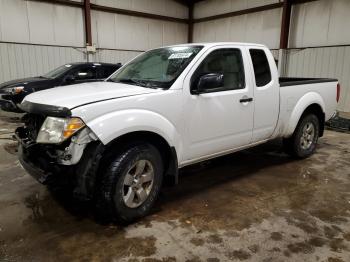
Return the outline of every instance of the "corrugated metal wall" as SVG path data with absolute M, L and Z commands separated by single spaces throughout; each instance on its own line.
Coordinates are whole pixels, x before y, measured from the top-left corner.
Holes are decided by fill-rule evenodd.
M 287 51 L 283 75 L 287 76 L 312 77 L 327 77 L 338 78 L 341 84 L 341 99 L 337 110 L 350 112 L 350 32 L 348 28 L 350 24 L 350 0 L 319 0 L 303 4 L 293 5 L 290 32 L 289 47 L 294 48 Z M 194 41 L 202 41 L 206 42 L 217 41 L 233 41 L 262 43 L 270 47 L 276 60 L 278 55 L 281 21 L 281 8 L 272 10 L 198 23 L 194 27 Z M 194 18 L 201 18 L 215 15 L 280 2 L 276 0 L 222 0 L 219 5 L 217 0 L 206 0 L 195 4 Z M 321 47 L 319 46 L 347 45 L 349 46 Z
M 40 75 L 64 63 L 87 61 L 87 56 L 82 52 L 85 45 L 83 14 L 82 8 L 21 0 L 0 0 L 0 83 L 8 80 L 30 76 Z M 89 61 L 110 62 L 119 62 L 124 63 L 136 56 L 141 52 L 150 48 L 178 43 L 183 43 L 187 41 L 187 25 L 183 24 L 115 14 L 93 10 L 91 15 L 92 22 L 93 42 L 97 48 L 97 53 L 89 56 Z M 188 11 L 186 7 L 173 0 L 92 0 L 91 3 L 113 7 L 187 19 Z M 82 0 L 73 0 L 79 2 Z
M 38 44 L 55 45 L 60 46 L 64 45 L 69 46 L 76 46 L 80 47 L 84 46 L 84 35 L 83 14 L 80 8 L 71 7 L 46 3 L 20 0 L 0 0 L 0 41 L 26 43 Z
M 337 78 L 342 86 L 341 93 L 340 102 L 338 106 L 339 111 L 350 112 L 350 32 L 348 28 L 350 24 L 350 1 L 346 0 L 322 0 L 293 6 L 292 15 L 289 46 L 292 48 L 300 48 L 287 50 L 287 56 L 285 68 L 285 75 L 289 76 L 308 77 L 326 77 Z M 322 47 L 314 48 L 307 47 L 328 46 L 332 45 L 349 45 L 347 46 Z
M 350 112 L 350 94 L 349 90 L 350 84 L 350 46 L 343 47 L 312 48 L 304 49 L 291 49 L 287 51 L 286 70 L 286 76 L 311 77 L 322 77 L 337 78 L 341 85 L 341 94 L 340 101 L 338 105 L 338 111 Z
M 91 0 L 91 3 L 100 5 L 105 6 L 118 8 L 148 13 L 161 15 L 180 18 L 187 18 L 188 12 L 187 8 L 183 5 L 175 1 L 169 0 Z
M 195 5 L 194 18 L 199 18 L 211 16 L 224 13 L 248 9 L 248 8 L 252 8 L 280 2 L 279 0 L 219 0 L 221 1 L 215 0 L 208 0 L 199 2 Z
M 101 48 L 120 49 L 145 50 L 156 47 L 178 43 L 183 43 L 187 41 L 187 25 L 178 23 L 154 20 L 150 19 L 109 13 L 97 11 L 92 11 L 92 26 L 93 38 L 97 46 Z
M 64 47 L 42 46 L 23 44 L 18 44 L 0 43 L 0 82 L 2 82 L 18 78 L 42 75 L 52 69 L 66 63 L 75 62 L 86 61 L 86 57 L 79 48 Z
M 311 2 L 293 6 L 292 13 L 292 18 L 291 22 L 289 47 L 314 47 L 334 45 L 350 44 L 350 33 L 349 29 L 350 21 L 350 0 L 320 0 L 318 1 Z
M 194 42 L 226 41 L 249 42 L 253 42 L 262 43 L 271 48 L 277 49 L 279 46 L 279 41 L 281 14 L 281 8 L 244 15 L 204 22 L 196 23 L 194 27 Z M 218 1 L 213 0 L 201 1 L 195 5 L 194 18 L 200 18 L 224 13 L 242 10 L 255 7 L 280 2 L 277 0 L 223 0 L 218 5 Z
M 234 17 L 215 20 L 206 22 L 196 23 L 194 27 L 194 42 L 228 41 L 262 43 L 271 48 L 278 48 L 279 46 L 280 23 L 281 17 L 281 9 L 275 9 L 266 11 Z

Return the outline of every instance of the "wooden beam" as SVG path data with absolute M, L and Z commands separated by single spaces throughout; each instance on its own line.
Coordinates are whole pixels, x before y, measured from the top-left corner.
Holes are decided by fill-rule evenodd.
M 213 20 L 231 17 L 243 15 L 252 13 L 264 11 L 273 9 L 280 8 L 283 6 L 283 3 L 275 3 L 273 4 L 272 4 L 256 7 L 242 10 L 226 13 L 212 16 L 195 19 L 194 18 L 194 23 L 204 22 Z
M 131 16 L 140 17 L 158 20 L 174 22 L 183 23 L 188 23 L 188 19 L 184 19 L 180 18 L 166 16 L 148 13 L 141 12 L 130 10 L 123 9 L 111 7 L 103 6 L 95 4 L 90 4 L 91 9 L 99 11 L 100 11 L 119 14 Z
M 40 2 L 54 4 L 67 6 L 83 8 L 82 7 L 85 5 L 81 2 L 79 2 L 68 0 L 24 0 L 27 1 Z
M 280 2 L 278 3 L 277 3 L 261 6 L 256 7 L 247 9 L 230 12 L 202 18 L 194 19 L 194 23 L 204 22 L 219 19 L 237 16 L 254 13 L 264 11 L 270 10 L 278 8 L 282 8 L 284 4 L 284 2 Z M 290 5 L 293 5 L 307 3 L 316 1 L 320 1 L 318 0 L 289 0 Z
M 284 0 L 283 4 L 282 19 L 281 24 L 280 43 L 280 49 L 284 49 L 288 48 L 289 33 L 290 25 L 291 9 L 291 5 L 290 0 Z
M 182 23 L 188 23 L 188 19 L 184 19 L 175 17 L 166 16 L 154 14 L 130 10 L 111 7 L 94 4 L 89 3 L 90 9 L 106 12 L 115 13 L 125 15 L 140 17 L 166 21 Z M 69 6 L 83 8 L 85 8 L 85 1 L 83 2 L 78 2 L 70 0 L 24 0 L 27 1 L 31 1 L 48 3 Z
M 84 0 L 84 19 L 85 31 L 86 45 L 92 46 L 92 38 L 91 21 L 91 13 L 90 4 L 90 0 Z
M 194 25 L 193 16 L 194 9 L 194 5 L 193 3 L 188 6 L 188 40 L 187 38 L 188 42 L 188 43 L 192 43 L 193 41 L 193 29 Z

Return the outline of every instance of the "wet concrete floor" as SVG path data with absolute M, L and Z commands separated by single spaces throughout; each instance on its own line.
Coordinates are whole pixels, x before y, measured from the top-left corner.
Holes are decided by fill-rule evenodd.
M 279 142 L 272 143 L 217 159 L 208 163 L 187 168 L 181 172 L 180 183 L 177 187 L 164 189 L 158 202 L 151 215 L 134 224 L 124 227 L 116 224 L 104 225 L 96 221 L 88 204 L 74 201 L 70 198 L 54 195 L 24 172 L 17 161 L 14 143 L 10 138 L 12 130 L 19 124 L 17 119 L 2 113 L 0 117 L 0 261 L 185 261 L 331 261 L 350 261 L 350 134 L 327 131 L 321 140 L 316 154 L 307 160 L 294 161 L 282 153 Z

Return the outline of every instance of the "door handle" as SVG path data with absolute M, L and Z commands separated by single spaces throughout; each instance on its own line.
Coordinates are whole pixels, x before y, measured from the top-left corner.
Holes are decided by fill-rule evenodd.
M 253 98 L 243 98 L 239 100 L 241 104 L 242 103 L 251 102 L 253 101 Z

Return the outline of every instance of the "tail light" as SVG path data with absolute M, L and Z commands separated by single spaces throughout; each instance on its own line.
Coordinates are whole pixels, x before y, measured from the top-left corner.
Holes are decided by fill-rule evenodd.
M 336 97 L 336 101 L 339 102 L 340 96 L 340 85 L 338 82 L 337 87 L 337 92 Z

